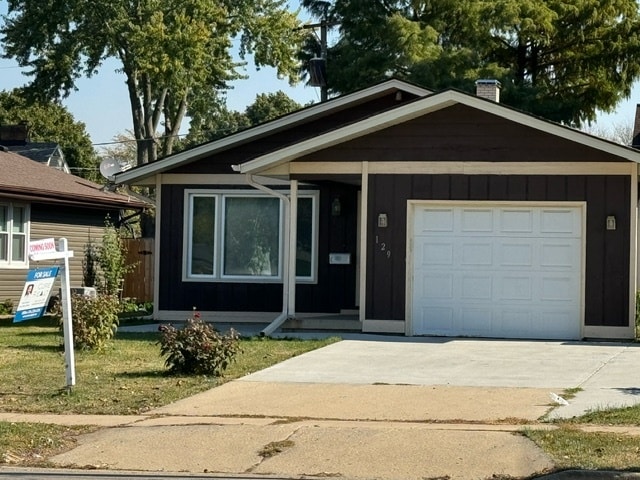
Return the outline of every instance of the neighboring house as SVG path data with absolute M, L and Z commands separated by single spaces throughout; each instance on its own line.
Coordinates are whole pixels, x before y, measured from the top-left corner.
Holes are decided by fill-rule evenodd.
M 43 164 L 60 170 L 70 174 L 70 169 L 58 144 L 54 142 L 30 142 L 28 138 L 28 128 L 24 123 L 19 125 L 6 125 L 0 126 L 0 144 L 7 148 L 8 150 L 26 157 Z
M 0 236 L 0 302 L 10 298 L 16 306 L 22 292 L 28 269 L 36 267 L 38 263 L 29 260 L 27 250 L 30 241 L 47 238 L 67 238 L 69 249 L 74 251 L 74 257 L 70 259 L 70 280 L 72 286 L 83 286 L 83 263 L 85 247 L 90 241 L 99 244 L 102 238 L 107 214 L 115 225 L 119 223 L 121 211 L 139 210 L 149 206 L 130 196 L 108 192 L 102 186 L 81 178 L 46 166 L 0 147 Z M 54 262 L 39 262 L 45 267 Z
M 465 336 L 551 339 L 634 338 L 635 314 L 638 175 L 639 152 L 498 104 L 500 86 L 494 81 L 478 81 L 478 96 L 451 90 L 433 93 L 394 79 L 361 91 L 331 100 L 117 175 L 115 182 L 156 186 L 156 258 L 154 316 L 162 320 L 184 320 L 197 308 L 206 320 L 273 321 L 263 332 L 267 335 L 282 324 L 414 335 Z M 354 313 L 352 320 L 336 314 Z

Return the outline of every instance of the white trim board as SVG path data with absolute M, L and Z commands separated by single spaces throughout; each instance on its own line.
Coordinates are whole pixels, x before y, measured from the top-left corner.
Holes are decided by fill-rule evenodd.
M 498 175 L 608 175 L 632 175 L 636 164 L 632 162 L 472 162 L 450 161 L 397 161 L 399 162 L 387 161 L 383 162 L 368 162 L 368 174 L 454 174 L 477 175 L 493 174 Z M 292 162 L 287 165 L 282 165 L 273 170 L 281 174 L 307 175 L 322 174 L 340 175 L 342 174 L 359 175 L 363 172 L 362 162 Z

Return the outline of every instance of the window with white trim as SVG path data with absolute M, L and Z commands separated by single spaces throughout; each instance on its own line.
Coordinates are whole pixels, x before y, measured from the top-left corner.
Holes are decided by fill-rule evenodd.
M 0 266 L 5 268 L 10 267 L 23 268 L 28 267 L 27 247 L 28 243 L 28 220 L 29 215 L 28 206 L 10 202 L 8 203 L 0 203 Z
M 187 190 L 185 194 L 185 246 L 184 251 L 185 279 L 229 281 L 276 281 L 282 279 L 284 238 L 284 208 L 280 199 L 260 193 L 241 191 Z M 296 278 L 303 282 L 316 282 L 318 192 L 300 192 L 298 196 L 297 244 L 296 255 Z

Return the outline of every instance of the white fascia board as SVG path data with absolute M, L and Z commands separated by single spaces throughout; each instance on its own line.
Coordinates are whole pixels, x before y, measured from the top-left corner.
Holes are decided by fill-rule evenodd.
M 413 119 L 455 104 L 463 104 L 529 127 L 593 148 L 609 153 L 640 164 L 640 151 L 613 143 L 574 129 L 550 122 L 504 106 L 495 102 L 453 90 L 447 90 L 379 114 L 358 122 L 264 155 L 239 165 L 237 170 L 243 173 L 254 173 L 286 163 L 306 154 L 351 140 Z
M 139 181 L 187 162 L 191 162 L 212 154 L 286 128 L 291 125 L 313 117 L 322 115 L 333 110 L 338 110 L 346 108 L 351 104 L 360 102 L 368 98 L 374 98 L 394 88 L 422 97 L 431 94 L 432 92 L 418 86 L 395 79 L 391 79 L 368 88 L 349 94 L 344 95 L 291 113 L 279 119 L 253 127 L 212 142 L 204 144 L 155 162 L 136 168 L 115 175 L 115 183 L 119 184 Z

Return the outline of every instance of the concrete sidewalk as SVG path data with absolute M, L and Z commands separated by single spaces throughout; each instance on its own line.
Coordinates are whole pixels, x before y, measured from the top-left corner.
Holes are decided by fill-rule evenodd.
M 79 447 L 51 459 L 58 465 L 125 470 L 207 472 L 238 475 L 275 475 L 288 478 L 333 476 L 349 479 L 415 479 L 448 477 L 452 479 L 488 478 L 494 475 L 526 476 L 552 468 L 552 461 L 528 440 L 516 433 L 523 425 L 482 423 L 516 414 L 532 421 L 550 408 L 545 403 L 546 391 L 535 389 L 494 389 L 459 387 L 269 383 L 236 381 L 150 412 L 148 418 L 125 426 L 104 429 L 82 437 Z
M 549 393 L 576 387 L 584 388 L 581 409 L 594 407 L 593 392 L 621 394 L 635 402 L 638 396 L 632 388 L 637 379 L 633 365 L 639 362 L 640 349 L 632 344 L 497 341 L 464 339 L 408 339 L 401 337 L 363 336 L 316 350 L 235 381 L 122 422 L 122 417 L 100 423 L 113 426 L 82 437 L 78 447 L 51 460 L 59 465 L 126 470 L 208 473 L 235 475 L 276 475 L 289 478 L 339 476 L 345 479 L 414 479 L 435 478 L 466 479 L 508 475 L 519 478 L 552 469 L 552 462 L 535 445 L 516 433 L 526 425 L 536 428 L 554 428 L 536 422 L 551 410 Z M 636 435 L 634 428 L 618 428 L 611 431 Z M 612 394 L 603 400 L 611 405 Z

